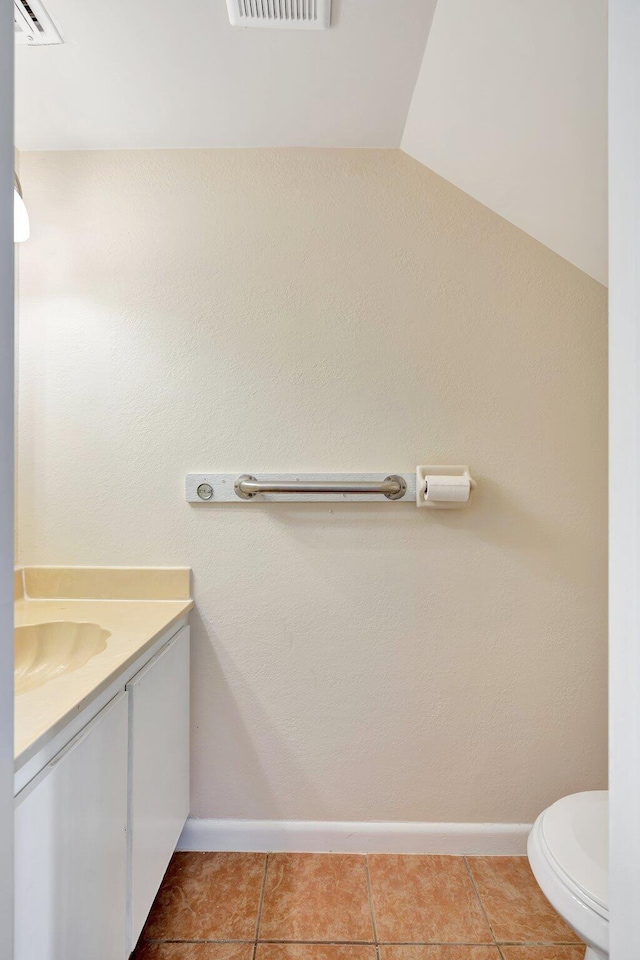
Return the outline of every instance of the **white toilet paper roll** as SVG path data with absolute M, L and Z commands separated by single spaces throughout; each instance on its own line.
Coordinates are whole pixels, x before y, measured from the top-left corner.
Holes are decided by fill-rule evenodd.
M 470 481 L 468 477 L 460 476 L 430 476 L 425 476 L 426 486 L 424 498 L 426 502 L 468 502 L 470 495 Z

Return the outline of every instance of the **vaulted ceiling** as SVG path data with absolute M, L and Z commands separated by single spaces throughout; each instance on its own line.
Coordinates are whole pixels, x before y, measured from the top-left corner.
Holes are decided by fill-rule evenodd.
M 607 280 L 607 0 L 538 0 L 534 3 L 508 0 L 439 0 L 402 140 L 404 150 L 604 284 Z
M 537 0 L 536 4 L 503 0 L 446 0 L 432 0 L 333 0 L 332 27 L 326 31 L 257 30 L 230 26 L 225 0 L 135 0 L 44 0 L 66 39 L 62 46 L 16 48 L 16 143 L 20 150 L 228 147 L 389 147 L 402 149 L 597 279 L 606 283 L 606 0 Z
M 332 28 L 325 31 L 248 29 L 230 26 L 225 0 L 61 0 L 45 0 L 45 6 L 62 30 L 65 42 L 59 46 L 16 48 L 16 136 L 19 149 L 173 148 L 291 146 L 357 147 L 398 147 L 423 54 L 436 0 L 333 0 Z

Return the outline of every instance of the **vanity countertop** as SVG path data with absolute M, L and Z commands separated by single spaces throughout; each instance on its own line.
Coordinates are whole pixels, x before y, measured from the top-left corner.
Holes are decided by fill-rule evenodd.
M 96 623 L 109 633 L 105 648 L 79 667 L 47 681 L 40 686 L 21 693 L 15 697 L 15 757 L 16 769 L 29 759 L 118 677 L 175 624 L 184 619 L 193 606 L 189 593 L 189 568 L 74 568 L 32 567 L 16 572 L 15 627 L 59 621 Z

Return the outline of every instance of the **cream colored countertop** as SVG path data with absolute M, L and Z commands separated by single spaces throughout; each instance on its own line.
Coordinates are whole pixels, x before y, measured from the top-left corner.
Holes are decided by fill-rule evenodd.
M 29 758 L 149 649 L 155 642 L 192 609 L 194 603 L 189 597 L 189 571 L 181 567 L 182 584 L 179 589 L 165 577 L 158 578 L 158 570 L 128 571 L 133 577 L 141 573 L 139 584 L 142 599 L 120 599 L 123 593 L 136 593 L 129 576 L 122 578 L 123 567 L 105 569 L 102 577 L 99 567 L 91 569 L 94 578 L 87 577 L 88 568 L 74 568 L 83 571 L 83 587 L 89 592 L 100 593 L 100 599 L 24 596 L 24 587 L 40 582 L 40 593 L 56 593 L 51 584 L 62 584 L 68 593 L 70 578 L 61 577 L 60 568 L 26 568 L 16 586 L 15 626 L 57 621 L 89 622 L 98 624 L 110 633 L 105 649 L 76 670 L 56 677 L 36 688 L 19 694 L 15 700 L 15 751 L 16 767 Z M 184 595 L 174 599 L 157 596 L 168 593 Z M 127 583 L 124 592 L 119 581 L 124 579 Z M 42 576 L 46 570 L 51 576 Z

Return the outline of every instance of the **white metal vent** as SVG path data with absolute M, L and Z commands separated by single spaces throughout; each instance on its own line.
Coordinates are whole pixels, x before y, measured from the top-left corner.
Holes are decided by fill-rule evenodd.
M 14 31 L 16 43 L 34 45 L 63 44 L 63 38 L 47 11 L 39 0 L 14 0 Z
M 229 18 L 232 25 L 250 27 L 301 29 L 325 29 L 330 28 L 331 0 L 227 0 Z

